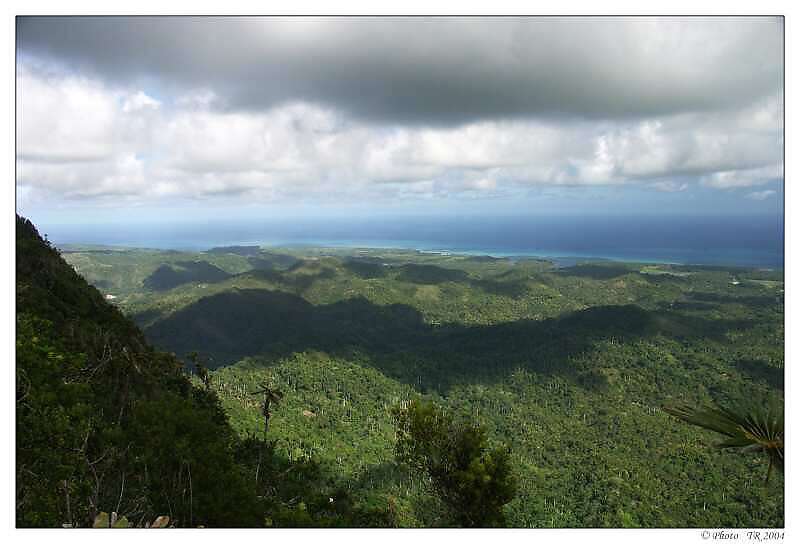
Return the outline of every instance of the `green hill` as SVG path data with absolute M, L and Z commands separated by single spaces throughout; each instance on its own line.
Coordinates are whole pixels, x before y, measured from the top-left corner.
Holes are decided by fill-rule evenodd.
M 167 514 L 179 525 L 252 526 L 264 523 L 254 489 L 247 485 L 243 469 L 231 454 L 237 441 L 215 396 L 193 387 L 183 373 L 181 362 L 150 347 L 137 327 L 63 261 L 58 251 L 42 239 L 28 219 L 16 218 L 17 387 L 17 433 L 16 498 L 18 527 L 89 526 L 100 511 L 118 511 L 137 521 Z
M 211 264 L 204 261 L 178 261 L 171 265 L 163 264 L 142 282 L 145 288 L 158 291 L 168 290 L 186 283 L 198 282 L 202 283 L 206 282 L 211 283 L 221 281 L 230 277 L 228 273 Z
M 444 523 L 443 512 L 426 480 L 395 461 L 393 409 L 418 396 L 429 398 L 460 418 L 483 424 L 492 443 L 510 445 L 518 493 L 505 509 L 507 524 L 519 527 L 641 527 L 784 526 L 783 478 L 778 474 L 765 486 L 761 459 L 710 449 L 714 434 L 678 422 L 659 409 L 665 404 L 783 397 L 783 278 L 779 273 L 737 269 L 603 262 L 581 263 L 561 269 L 539 260 L 479 258 L 395 250 L 340 250 L 305 248 L 247 255 L 155 252 L 69 253 L 67 259 L 92 273 L 92 283 L 120 281 L 122 269 L 155 270 L 162 264 L 206 260 L 231 275 L 215 283 L 186 283 L 158 292 L 132 285 L 118 307 L 144 326 L 147 340 L 188 363 L 192 351 L 213 370 L 209 381 L 240 440 L 236 458 L 253 473 L 258 466 L 258 486 L 269 525 L 325 525 L 434 526 Z M 285 392 L 281 403 L 272 409 L 269 456 L 252 440 L 263 433 L 261 403 L 251 392 L 266 383 Z

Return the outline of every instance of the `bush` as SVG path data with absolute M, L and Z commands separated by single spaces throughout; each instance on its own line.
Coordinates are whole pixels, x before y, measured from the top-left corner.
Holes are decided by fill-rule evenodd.
M 430 479 L 437 495 L 445 505 L 454 524 L 465 527 L 503 526 L 504 522 L 503 506 L 513 498 L 516 486 L 511 470 L 509 449 L 505 447 L 488 448 L 485 429 L 475 424 L 454 422 L 452 416 L 430 403 L 412 401 L 407 408 L 396 411 L 397 433 L 396 455 L 398 460 L 427 475 Z

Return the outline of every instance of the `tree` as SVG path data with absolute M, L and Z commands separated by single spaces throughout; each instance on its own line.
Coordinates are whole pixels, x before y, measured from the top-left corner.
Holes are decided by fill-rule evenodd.
M 516 486 L 510 467 L 510 450 L 506 447 L 489 448 L 484 428 L 476 424 L 456 422 L 451 415 L 431 403 L 420 402 L 415 400 L 405 408 L 396 411 L 397 434 L 396 455 L 398 460 L 427 475 L 431 480 L 438 496 L 447 508 L 454 522 L 463 527 L 501 526 L 504 522 L 503 506 L 513 498 Z
M 264 395 L 264 398 L 262 406 L 262 414 L 264 417 L 264 434 L 265 438 L 268 431 L 269 423 L 272 414 L 271 411 L 271 406 L 279 403 L 283 397 L 283 393 L 279 390 L 272 387 L 267 383 L 263 382 L 259 390 L 250 394 L 257 395 Z
M 209 390 L 211 385 L 209 372 L 207 368 L 201 361 L 198 352 L 194 351 L 188 354 L 188 358 L 193 364 L 196 374 L 203 384 L 207 391 Z
M 213 390 L 194 388 L 182 371 L 185 366 L 174 357 L 150 348 L 142 332 L 68 265 L 54 248 L 45 243 L 30 222 L 17 216 L 16 249 L 17 371 L 16 398 L 16 520 L 19 527 L 92 526 L 99 511 L 116 512 L 119 519 L 141 520 L 167 514 L 176 526 L 260 526 L 263 522 L 260 499 L 246 478 L 245 467 L 232 455 L 237 439 Z
M 730 407 L 717 406 L 695 407 L 688 405 L 681 405 L 663 408 L 666 412 L 686 422 L 724 435 L 728 438 L 715 446 L 724 449 L 737 449 L 744 453 L 760 452 L 766 454 L 769 460 L 765 482 L 769 481 L 773 468 L 783 471 L 784 457 L 784 417 L 783 406 L 774 399 L 766 403 L 759 403 L 752 401 L 742 401 Z

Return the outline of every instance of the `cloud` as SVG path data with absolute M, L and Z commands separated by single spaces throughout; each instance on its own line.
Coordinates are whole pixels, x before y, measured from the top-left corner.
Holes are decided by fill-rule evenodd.
M 25 201 L 43 203 L 69 201 L 138 203 L 171 200 L 226 200 L 246 202 L 522 197 L 534 188 L 638 185 L 656 191 L 680 193 L 698 185 L 721 190 L 760 186 L 782 180 L 783 116 L 780 49 L 771 50 L 782 29 L 776 19 L 405 19 L 382 20 L 121 18 L 19 18 L 20 48 L 17 81 L 17 185 Z
M 142 91 L 138 91 L 133 95 L 125 99 L 122 106 L 122 111 L 125 113 L 130 113 L 148 109 L 158 109 L 160 106 L 160 102 L 147 95 Z
M 702 177 L 700 181 L 702 185 L 719 189 L 728 189 L 758 186 L 782 179 L 781 166 L 776 164 L 752 169 L 734 170 L 722 170 Z
M 18 157 L 34 162 L 57 163 L 91 162 L 108 160 L 117 155 L 147 145 L 142 139 L 148 137 L 153 119 L 152 115 L 159 103 L 141 91 L 133 92 L 110 88 L 99 81 L 76 75 L 59 75 L 40 70 L 31 70 L 23 64 L 18 69 L 16 102 L 18 117 L 16 129 Z
M 650 183 L 649 186 L 660 191 L 667 192 L 681 192 L 686 190 L 689 188 L 689 184 L 686 182 L 679 182 L 671 180 L 665 181 L 658 181 Z
M 197 198 L 243 194 L 268 199 L 297 196 L 350 197 L 375 184 L 370 193 L 420 194 L 415 189 L 399 189 L 398 184 L 431 185 L 431 194 L 515 190 L 521 185 L 607 185 L 644 182 L 654 189 L 672 191 L 687 189 L 686 176 L 699 176 L 703 184 L 718 188 L 758 185 L 775 179 L 781 159 L 774 132 L 749 126 L 753 118 L 772 111 L 768 125 L 778 121 L 779 109 L 759 103 L 731 118 L 707 114 L 693 114 L 664 119 L 617 123 L 574 122 L 561 124 L 551 120 L 478 121 L 454 127 L 381 126 L 352 120 L 340 112 L 305 103 L 291 103 L 262 112 L 218 111 L 206 100 L 178 100 L 183 106 L 166 109 L 141 90 L 109 87 L 93 80 L 71 76 L 56 77 L 23 68 L 18 78 L 22 114 L 18 134 L 20 167 L 18 182 L 46 194 L 75 198 L 134 195 L 144 198 L 181 197 Z
M 289 102 L 317 103 L 371 122 L 432 125 L 465 123 L 485 119 L 545 116 L 614 119 L 660 116 L 683 112 L 734 110 L 782 88 L 782 18 L 725 17 L 721 18 L 572 18 L 346 18 L 136 17 L 19 17 L 17 26 L 20 57 L 48 58 L 106 81 L 129 86 L 153 78 L 175 95 L 203 88 L 217 96 L 219 107 L 259 112 Z
M 776 190 L 765 190 L 763 191 L 752 192 L 746 195 L 746 198 L 753 200 L 762 201 L 767 199 L 777 194 Z
M 19 117 L 16 129 L 19 155 L 24 158 L 56 162 L 91 161 L 104 159 L 112 155 L 117 109 L 115 97 L 105 92 L 101 85 L 79 78 L 27 77 L 28 72 L 23 68 L 17 79 L 17 109 Z

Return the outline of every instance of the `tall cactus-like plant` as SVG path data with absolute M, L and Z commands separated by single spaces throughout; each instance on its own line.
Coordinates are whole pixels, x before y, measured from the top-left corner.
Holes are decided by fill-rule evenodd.
M 206 389 L 209 390 L 211 386 L 210 375 L 207 368 L 201 361 L 199 353 L 195 351 L 188 354 L 188 358 L 193 364 L 195 373 L 201 381 Z
M 279 403 L 283 397 L 283 392 L 273 387 L 266 382 L 261 384 L 261 389 L 250 394 L 255 395 L 263 395 L 262 414 L 264 417 L 264 433 L 265 439 L 267 434 L 269 426 L 269 421 L 271 417 L 271 407 Z
M 698 407 L 687 405 L 665 406 L 664 410 L 675 417 L 690 424 L 722 434 L 727 438 L 715 446 L 722 449 L 735 449 L 745 453 L 765 453 L 769 461 L 765 482 L 769 481 L 773 469 L 783 470 L 784 462 L 784 413 L 782 404 L 774 399 L 762 405 L 753 401 L 739 403 L 728 407 L 720 406 L 704 406 Z

